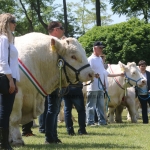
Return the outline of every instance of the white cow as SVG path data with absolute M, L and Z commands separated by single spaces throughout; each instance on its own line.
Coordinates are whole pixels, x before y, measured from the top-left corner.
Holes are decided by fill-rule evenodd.
M 125 89 L 125 79 L 126 78 L 118 76 L 120 77 L 110 78 L 109 76 L 108 81 L 109 85 L 108 88 L 108 93 L 110 97 L 110 101 L 108 105 L 109 107 L 109 122 L 112 123 L 114 122 L 114 116 L 115 110 L 121 103 L 125 93 L 124 87 Z M 118 73 L 122 71 L 125 71 L 126 76 L 128 79 L 132 79 L 133 80 L 129 80 L 130 84 L 135 85 L 142 85 L 143 80 L 141 80 L 142 76 L 138 68 L 134 62 L 130 63 L 127 63 L 127 65 L 125 65 L 120 62 L 119 61 L 118 65 L 110 65 L 108 69 L 107 68 L 108 72 L 113 73 Z
M 135 108 L 136 108 L 136 117 L 137 119 L 142 118 L 140 117 L 139 112 L 141 112 L 141 110 L 139 111 L 139 108 L 140 108 L 140 103 L 138 99 L 138 97 L 135 98 L 134 102 L 135 101 Z M 132 121 L 132 116 L 131 117 L 129 113 L 127 114 L 127 120 L 131 120 Z M 131 97 L 134 97 L 133 95 L 135 95 L 135 91 L 133 90 L 133 91 L 130 91 L 130 95 L 131 95 Z M 147 66 L 146 69 L 147 71 L 150 71 L 150 66 Z M 148 106 L 148 113 L 150 110 L 149 106 Z M 132 94 L 132 95 L 131 94 Z M 133 100 L 133 99 L 132 100 Z
M 86 54 L 84 50 L 77 40 L 73 38 L 68 38 L 61 40 L 56 39 L 44 34 L 40 33 L 30 33 L 23 36 L 15 38 L 15 45 L 18 50 L 19 54 L 19 58 L 23 63 L 26 67 L 36 79 L 47 94 L 49 94 L 59 87 L 59 71 L 57 61 L 59 59 L 59 55 L 74 68 L 74 70 L 67 66 L 66 67 L 67 76 L 72 83 L 76 83 L 76 75 L 74 71 L 79 69 L 84 66 L 87 65 L 86 67 L 81 70 L 78 76 L 79 80 L 83 82 L 89 80 L 93 79 L 93 72 L 91 68 L 86 64 L 88 64 Z M 24 142 L 20 133 L 19 128 L 19 124 L 26 124 L 34 119 L 44 111 L 44 98 L 38 91 L 22 70 L 20 70 L 21 79 L 18 85 L 18 92 L 16 96 L 10 120 L 10 140 L 13 145 L 24 145 Z M 67 82 L 66 77 L 64 71 L 62 73 L 62 86 L 68 86 L 69 83 Z M 55 49 L 51 48 L 52 43 L 55 45 Z

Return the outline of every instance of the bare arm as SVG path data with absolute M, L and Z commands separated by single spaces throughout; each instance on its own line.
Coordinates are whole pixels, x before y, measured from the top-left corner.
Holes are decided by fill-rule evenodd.
M 108 74 L 108 77 L 113 77 L 120 76 L 124 77 L 124 73 L 120 73 L 118 74 Z

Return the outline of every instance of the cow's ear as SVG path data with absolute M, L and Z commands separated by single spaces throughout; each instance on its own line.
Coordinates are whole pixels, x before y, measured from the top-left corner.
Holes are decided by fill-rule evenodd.
M 53 37 L 52 39 L 51 37 L 51 44 L 50 42 L 51 50 L 54 52 L 58 52 L 56 53 L 61 54 L 63 52 L 64 48 L 61 43 L 59 39 Z
M 121 69 L 121 71 L 126 72 L 124 71 L 128 71 L 128 67 L 120 61 L 118 63 Z
M 69 46 L 69 40 L 66 40 L 66 41 L 68 44 Z
M 60 39 L 66 39 L 68 37 L 64 36 Z

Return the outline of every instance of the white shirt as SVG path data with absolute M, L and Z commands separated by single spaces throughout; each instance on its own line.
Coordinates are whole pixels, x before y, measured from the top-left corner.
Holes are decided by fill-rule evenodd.
M 100 57 L 95 56 L 97 55 L 92 54 L 88 59 L 88 61 L 91 67 L 94 72 L 94 74 L 97 74 L 97 72 L 100 76 L 100 78 L 104 86 L 104 81 L 105 79 L 105 84 L 107 84 L 107 80 L 106 75 L 107 77 L 109 73 L 105 70 L 102 58 Z M 89 85 L 87 87 L 87 91 L 97 91 L 102 90 L 102 88 L 101 84 L 98 83 L 98 78 L 95 78 L 94 76 L 94 81 Z M 99 84 L 100 86 L 97 85 Z
M 0 73 L 7 74 L 11 74 L 13 78 L 15 78 L 18 82 L 20 79 L 19 69 L 18 62 L 18 52 L 14 45 L 11 43 L 9 43 L 8 38 L 4 35 L 0 35 Z M 8 63 L 8 58 L 9 52 L 8 47 L 10 47 L 10 66 Z

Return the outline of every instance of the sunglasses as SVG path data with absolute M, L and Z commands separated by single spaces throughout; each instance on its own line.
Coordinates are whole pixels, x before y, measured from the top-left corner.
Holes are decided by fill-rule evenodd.
M 10 23 L 16 24 L 16 20 L 11 20 Z
M 62 27 L 54 27 L 62 30 L 63 30 L 65 29 L 61 26 Z

